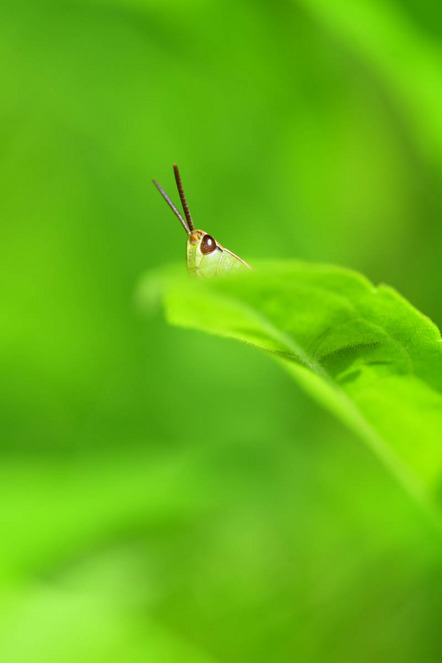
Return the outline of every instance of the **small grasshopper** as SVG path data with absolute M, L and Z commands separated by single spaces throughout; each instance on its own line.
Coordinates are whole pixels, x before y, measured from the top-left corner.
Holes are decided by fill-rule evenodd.
M 250 265 L 232 252 L 220 245 L 218 241 L 203 230 L 195 229 L 184 192 L 178 168 L 176 164 L 173 165 L 175 178 L 182 205 L 184 212 L 185 220 L 166 193 L 156 180 L 152 181 L 180 221 L 188 235 L 187 244 L 187 267 L 189 274 L 202 278 L 207 278 L 229 272 L 233 273 L 245 269 L 253 269 Z

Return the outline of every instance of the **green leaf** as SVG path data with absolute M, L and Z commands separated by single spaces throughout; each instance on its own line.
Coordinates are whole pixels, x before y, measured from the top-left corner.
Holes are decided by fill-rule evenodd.
M 351 49 L 367 61 L 374 74 L 382 79 L 400 102 L 401 111 L 414 135 L 419 146 L 426 154 L 427 158 L 441 166 L 442 160 L 442 92 L 439 84 L 442 55 L 438 40 L 430 39 L 426 29 L 417 21 L 410 20 L 410 12 L 401 3 L 361 2 L 353 3 L 346 0 L 340 0 L 330 3 L 313 0 L 301 0 L 301 4 L 341 40 L 348 43 Z M 393 50 L 396 57 L 390 57 Z M 414 71 L 413 77 L 408 73 Z
M 439 525 L 438 492 L 442 466 L 442 345 L 438 328 L 389 286 L 382 285 L 376 287 L 358 273 L 338 267 L 287 262 L 262 264 L 256 272 L 199 282 L 171 273 L 162 279 L 163 299 L 168 321 L 173 324 L 243 341 L 272 354 L 309 393 L 349 425 L 360 437 L 365 439 Z M 148 277 L 139 292 L 150 286 Z

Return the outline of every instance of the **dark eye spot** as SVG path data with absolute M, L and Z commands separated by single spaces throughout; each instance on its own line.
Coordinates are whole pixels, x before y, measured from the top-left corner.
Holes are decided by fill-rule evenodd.
M 206 255 L 212 253 L 216 248 L 216 242 L 213 237 L 209 236 L 211 235 L 205 234 L 201 242 L 201 252 Z

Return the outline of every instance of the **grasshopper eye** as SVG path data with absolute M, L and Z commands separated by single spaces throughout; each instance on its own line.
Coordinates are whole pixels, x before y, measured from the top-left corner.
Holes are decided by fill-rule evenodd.
M 215 242 L 214 238 L 207 234 L 205 234 L 201 242 L 201 252 L 205 255 L 212 253 L 217 247 L 216 240 Z

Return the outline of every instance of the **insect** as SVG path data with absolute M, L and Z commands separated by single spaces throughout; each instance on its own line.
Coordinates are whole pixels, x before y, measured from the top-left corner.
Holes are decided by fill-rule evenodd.
M 178 166 L 174 163 L 173 168 L 176 182 L 185 217 L 184 218 L 163 189 L 155 179 L 153 182 L 183 226 L 188 236 L 187 243 L 187 267 L 189 274 L 202 278 L 209 278 L 223 273 L 239 271 L 252 268 L 249 264 L 233 253 L 219 244 L 217 240 L 203 230 L 195 229 L 183 188 Z

